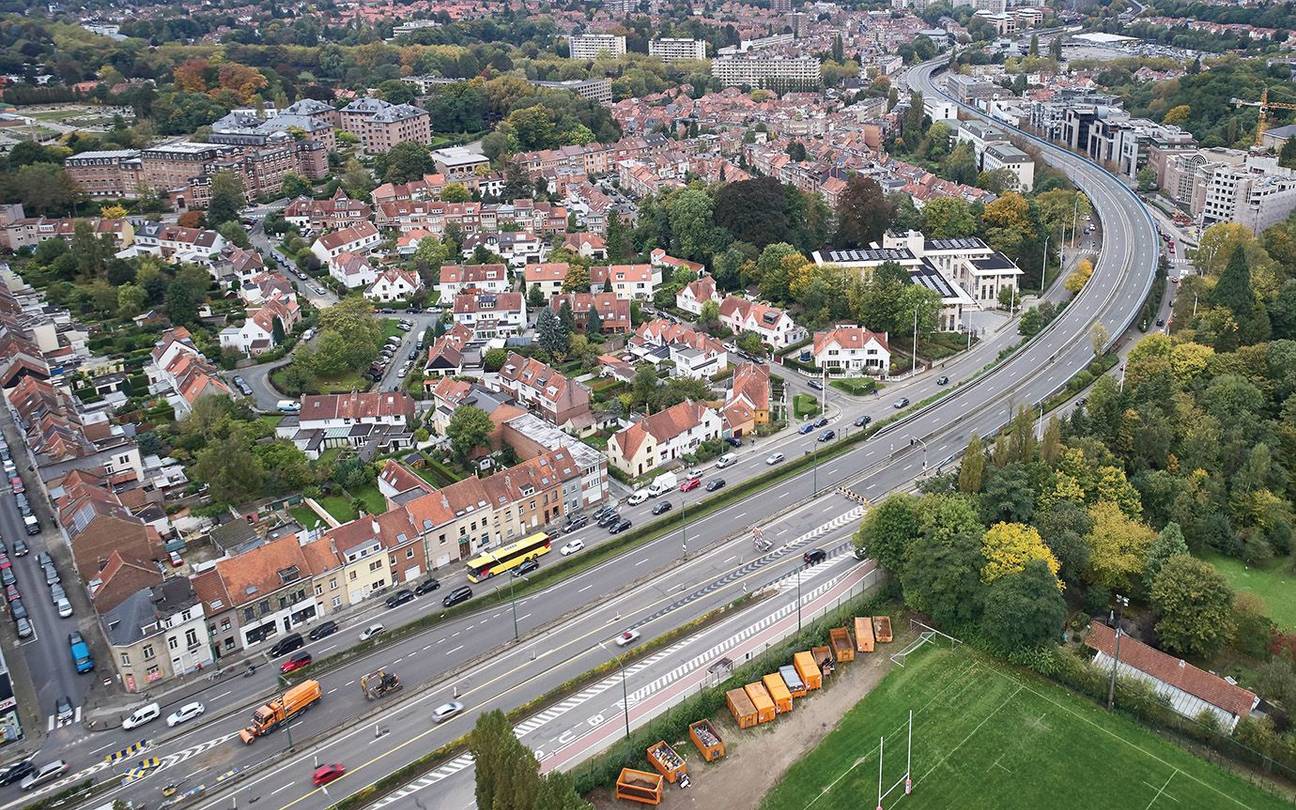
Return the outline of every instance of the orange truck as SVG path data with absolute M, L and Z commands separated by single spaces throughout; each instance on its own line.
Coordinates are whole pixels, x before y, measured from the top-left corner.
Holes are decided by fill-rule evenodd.
M 843 663 L 853 661 L 855 656 L 855 650 L 847 627 L 839 627 L 829 629 L 830 644 L 836 660 Z
M 793 699 L 782 677 L 776 672 L 763 676 L 762 683 L 774 703 L 776 712 L 780 714 L 790 712 L 793 707 Z
M 242 742 L 249 745 L 258 737 L 266 735 L 318 702 L 322 696 L 321 686 L 317 680 L 307 680 L 288 689 L 284 693 L 258 708 L 253 714 L 251 725 L 240 732 Z

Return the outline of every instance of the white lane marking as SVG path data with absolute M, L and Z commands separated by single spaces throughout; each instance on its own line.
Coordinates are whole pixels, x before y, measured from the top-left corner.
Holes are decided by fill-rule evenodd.
M 638 566 L 646 563 L 650 560 L 648 558 L 644 558 L 633 564 L 636 566 Z
M 290 782 L 272 791 L 270 795 L 274 795 L 293 786 L 296 783 Z
M 452 649 L 447 651 L 447 654 L 452 654 L 458 651 L 463 649 L 463 644 Z

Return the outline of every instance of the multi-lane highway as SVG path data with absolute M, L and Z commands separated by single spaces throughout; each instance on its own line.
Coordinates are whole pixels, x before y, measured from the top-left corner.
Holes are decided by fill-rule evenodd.
M 469 728 L 473 715 L 483 707 L 509 708 L 612 656 L 613 650 L 600 645 L 628 625 L 644 627 L 645 636 L 663 631 L 730 599 L 736 587 L 760 585 L 796 565 L 800 550 L 826 539 L 842 540 L 857 518 L 859 506 L 838 494 L 811 494 L 843 481 L 859 494 L 874 499 L 908 485 L 927 468 L 957 455 L 974 432 L 983 435 L 993 432 L 1019 407 L 1034 407 L 1092 359 L 1089 335 L 1094 321 L 1117 337 L 1135 317 L 1148 290 L 1157 258 L 1157 233 L 1139 202 L 1120 181 L 1083 159 L 1049 145 L 1040 145 L 1045 157 L 1072 178 L 1089 197 L 1104 226 L 1104 246 L 1091 281 L 1044 333 L 986 374 L 883 431 L 852 451 L 688 526 L 689 560 L 681 563 L 685 537 L 678 531 L 519 601 L 518 613 L 525 634 L 529 628 L 551 626 L 543 635 L 514 646 L 510 608 L 496 606 L 444 624 L 320 677 L 327 695 L 321 705 L 293 727 L 300 754 L 266 765 L 267 755 L 283 748 L 287 736 L 261 740 L 248 749 L 229 738 L 246 717 L 247 710 L 239 704 L 271 690 L 261 673 L 254 679 L 230 681 L 209 701 L 209 722 L 169 735 L 159 723 L 128 736 L 124 732 L 104 732 L 101 750 L 142 736 L 155 740 L 153 751 L 167 766 L 124 791 L 123 796 L 149 796 L 169 780 L 213 786 L 213 794 L 228 802 L 228 791 L 215 793 L 216 775 L 233 768 L 261 767 L 256 776 L 229 789 L 250 791 L 276 806 L 323 807 Z M 382 719 L 347 730 L 343 724 L 368 708 L 354 683 L 361 672 L 392 664 L 409 685 L 394 701 L 401 701 L 401 723 L 384 726 Z M 330 787 L 327 795 L 311 787 L 308 778 L 314 756 L 325 762 L 346 758 L 354 772 Z M 754 567 L 748 528 L 778 515 L 766 528 L 777 549 L 787 549 L 779 559 Z M 461 719 L 434 730 L 427 711 L 457 691 L 469 709 Z M 931 77 L 935 64 L 911 71 L 910 82 L 930 97 L 939 93 Z M 307 740 L 325 734 L 323 745 L 339 738 L 345 745 L 321 748 Z M 744 462 L 754 467 L 769 443 L 752 450 Z M 427 599 L 406 607 L 413 613 L 427 611 Z M 74 762 L 74 772 L 84 772 L 94 757 Z M 870 406 L 883 411 L 889 405 L 890 393 Z M 235 713 L 227 719 L 217 717 L 223 708 Z M 624 593 L 629 582 L 649 580 Z

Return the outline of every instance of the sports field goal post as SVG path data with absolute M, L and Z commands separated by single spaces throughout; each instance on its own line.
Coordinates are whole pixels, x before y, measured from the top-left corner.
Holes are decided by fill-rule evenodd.
M 951 646 L 962 645 L 962 641 L 922 622 L 915 618 L 910 618 L 910 630 L 918 633 L 917 638 L 903 649 L 898 651 L 890 656 L 891 662 L 903 667 L 908 656 L 928 644 Z

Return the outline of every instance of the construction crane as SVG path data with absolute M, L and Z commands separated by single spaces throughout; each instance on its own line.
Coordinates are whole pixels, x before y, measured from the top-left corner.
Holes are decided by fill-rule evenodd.
M 1270 101 L 1268 96 L 1269 88 L 1263 89 L 1260 101 L 1248 101 L 1232 97 L 1231 102 L 1236 106 L 1258 107 L 1259 111 L 1254 145 L 1258 147 L 1262 145 L 1263 136 L 1268 127 L 1269 119 L 1269 111 L 1273 109 L 1296 110 L 1296 103 Z

